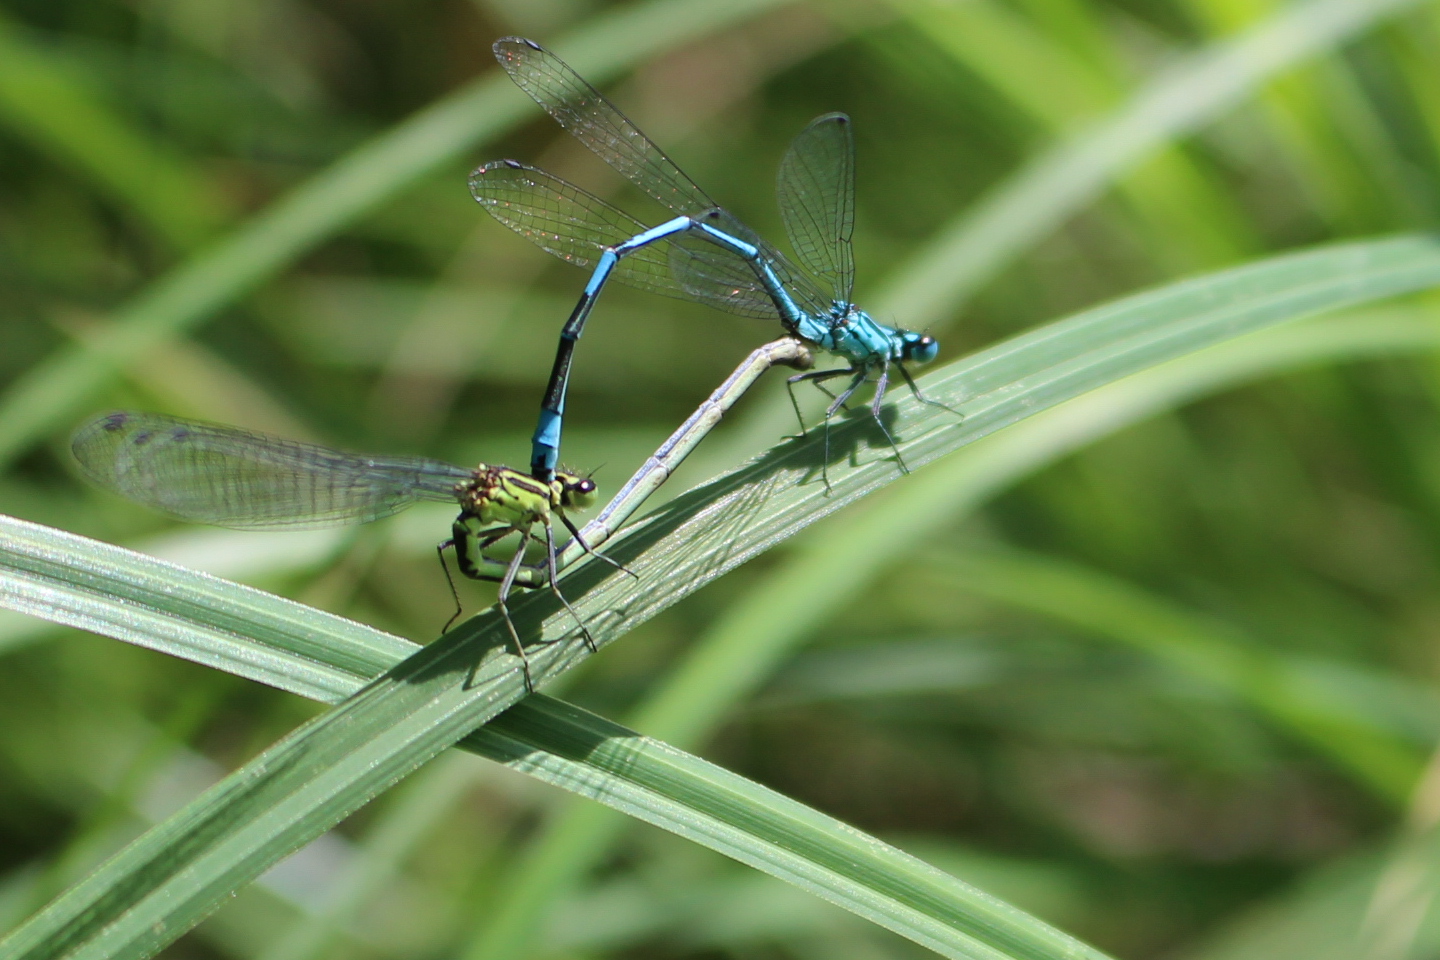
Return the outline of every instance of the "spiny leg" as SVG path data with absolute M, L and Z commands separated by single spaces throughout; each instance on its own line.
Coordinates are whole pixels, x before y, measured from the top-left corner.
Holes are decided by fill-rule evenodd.
M 838 396 L 823 385 L 823 381 L 847 375 L 854 372 L 854 367 L 845 367 L 821 371 L 812 371 L 792 376 L 787 379 L 787 384 L 792 384 L 804 381 L 813 383 L 816 387 L 833 400 Z
M 808 432 L 794 390 L 794 384 L 801 382 L 809 382 L 813 384 L 823 393 L 833 401 L 836 395 L 823 385 L 823 381 L 850 373 L 851 368 L 836 368 L 829 370 L 808 372 L 791 376 L 786 379 L 787 392 L 801 429 L 800 437 L 806 436 Z
M 938 407 L 963 418 L 965 414 L 941 402 L 927 397 L 921 390 L 913 377 L 903 364 L 897 364 L 901 374 L 917 400 L 927 405 Z
M 448 631 L 455 621 L 464 611 L 454 583 L 445 560 L 443 551 L 447 547 L 452 548 L 457 555 L 457 564 L 465 574 L 465 560 L 461 553 L 462 545 L 474 540 L 477 555 L 483 554 L 484 550 L 509 534 L 512 528 L 502 527 L 485 536 L 477 537 L 457 522 L 452 528 L 452 537 L 437 546 L 437 554 L 456 605 L 455 612 L 442 629 L 442 634 Z
M 547 518 L 545 524 L 549 586 L 553 593 L 575 620 L 579 626 L 587 646 L 592 653 L 598 652 L 598 647 L 585 622 L 564 596 L 557 585 L 558 571 L 556 557 L 555 541 L 552 522 Z
M 521 659 L 527 693 L 534 693 L 534 688 L 528 656 L 521 641 L 508 609 L 507 601 L 519 568 L 524 559 L 525 547 L 530 537 L 529 524 L 520 530 L 521 536 L 520 546 L 511 560 L 499 589 L 497 605 L 501 612 L 512 640 L 516 652 Z
M 828 495 L 830 488 L 828 477 L 829 443 L 829 421 L 834 412 L 843 401 L 824 387 L 822 381 L 851 373 L 852 368 L 836 368 L 829 370 L 808 372 L 787 378 L 787 389 L 790 393 L 791 401 L 802 427 L 802 436 L 805 435 L 805 428 L 793 390 L 793 384 L 800 382 L 810 382 L 833 400 L 825 415 L 824 458 L 822 465 L 822 478 Z M 853 386 L 844 394 L 847 398 L 853 391 Z
M 882 403 L 888 386 L 890 364 L 888 360 L 882 365 L 881 374 L 877 381 L 871 408 L 872 416 L 894 451 L 898 465 L 902 473 L 908 474 L 910 471 L 892 435 L 882 419 L 881 412 Z
M 842 376 L 850 372 L 849 368 L 842 367 L 837 370 L 815 370 L 810 373 L 799 373 L 785 379 L 785 392 L 791 395 L 791 406 L 795 413 L 795 418 L 801 426 L 801 436 L 809 436 L 809 427 L 805 427 L 805 417 L 801 412 L 801 402 L 795 399 L 795 384 L 804 381 L 815 384 L 815 389 L 820 391 L 831 400 L 835 400 L 835 394 L 826 389 L 822 381 Z
M 638 580 L 638 575 L 614 559 L 592 548 L 583 537 L 582 533 L 564 513 L 560 512 L 561 521 L 584 552 L 593 556 L 609 564 L 618 570 L 629 575 Z
M 833 370 L 812 372 L 787 378 L 786 383 L 787 393 L 800 426 L 799 438 L 808 435 L 808 429 L 806 425 L 794 391 L 794 384 L 803 381 L 811 382 L 823 393 L 832 400 L 837 396 L 823 385 L 823 380 L 850 373 L 849 368 L 840 368 Z
M 788 395 L 800 427 L 800 432 L 797 436 L 801 438 L 806 437 L 808 431 L 793 388 L 795 382 L 801 377 L 795 376 L 786 379 L 786 387 Z
M 457 590 L 445 560 L 444 551 L 447 547 L 458 550 L 459 548 L 453 536 L 437 546 L 437 556 L 442 567 L 455 604 L 455 611 L 442 628 L 442 635 L 448 632 L 450 628 L 463 612 L 463 607 L 459 598 Z
M 827 408 L 825 415 L 824 444 L 824 457 L 822 463 L 822 479 L 828 496 L 832 489 L 828 477 L 828 466 L 830 454 L 831 422 L 835 414 L 849 399 L 866 379 L 867 371 L 862 368 L 856 372 L 850 383 L 846 387 Z

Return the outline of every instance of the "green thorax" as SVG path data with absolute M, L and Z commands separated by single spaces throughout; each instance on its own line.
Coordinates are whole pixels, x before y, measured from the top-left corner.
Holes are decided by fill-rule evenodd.
M 457 486 L 457 495 L 462 511 L 462 519 L 474 519 L 485 525 L 500 523 L 518 525 L 542 521 L 549 516 L 552 506 L 558 506 L 555 490 L 548 484 L 506 467 L 480 464 L 471 479 Z
M 547 522 L 552 510 L 585 509 L 594 503 L 596 486 L 592 479 L 560 471 L 547 483 L 512 468 L 480 464 L 471 479 L 459 485 L 456 492 L 462 511 L 461 521 L 476 520 L 483 526 L 502 524 L 519 527 L 538 522 Z
M 525 550 L 535 542 L 529 528 L 538 522 L 548 529 L 552 513 L 561 513 L 568 509 L 585 509 L 593 505 L 597 486 L 592 479 L 565 472 L 557 472 L 549 484 L 511 468 L 480 464 L 471 478 L 455 488 L 461 511 L 454 523 L 452 534 L 461 573 L 472 579 L 502 580 L 509 560 L 488 557 L 486 549 L 499 546 L 510 536 L 518 532 L 520 539 L 510 547 L 511 553 Z

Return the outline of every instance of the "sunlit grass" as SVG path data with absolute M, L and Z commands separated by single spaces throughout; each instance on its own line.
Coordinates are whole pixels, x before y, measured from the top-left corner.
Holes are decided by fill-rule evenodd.
M 462 189 L 467 166 L 503 154 L 545 164 L 604 193 L 615 186 L 490 70 L 488 41 L 518 31 L 553 43 L 654 132 L 710 192 L 774 235 L 773 165 L 806 116 L 844 108 L 858 120 L 860 300 L 896 322 L 938 330 L 951 358 L 1050 319 L 1184 276 L 1312 245 L 1431 228 L 1440 209 L 1437 11 L 1430 3 L 1314 2 L 1293 8 L 1187 0 L 1152 8 L 1085 2 L 819 4 L 658 2 L 595 8 L 559 3 L 358 11 L 285 4 L 117 7 L 76 2 L 11 10 L 0 34 L 8 309 L 0 334 L 0 511 L 116 542 L 163 542 L 162 522 L 79 486 L 63 455 L 71 421 L 107 404 L 234 420 L 360 448 L 519 461 L 558 322 L 582 279 L 484 221 Z M 902 480 L 859 432 L 835 503 L 774 500 L 777 515 L 804 524 L 853 497 L 863 501 L 662 614 L 566 678 L 565 696 L 882 837 L 1120 957 L 1404 957 L 1430 949 L 1423 892 L 1433 865 L 1425 792 L 1406 805 L 1436 737 L 1432 645 L 1440 536 L 1433 305 L 1424 299 L 1240 339 L 1000 431 L 961 452 L 902 401 L 908 458 L 944 457 Z M 915 950 L 874 926 L 820 911 L 685 841 L 668 841 L 589 801 L 554 808 L 552 793 L 452 756 L 296 857 L 308 884 L 269 874 L 177 946 L 239 957 L 753 953 L 906 956 Z M 154 653 L 9 621 L 0 707 L 6 849 L 0 915 L 12 927 L 153 822 L 299 725 L 310 708 Z M 582 344 L 568 448 L 611 489 L 769 327 L 616 290 Z M 404 636 L 430 641 L 450 600 L 430 552 L 446 518 L 419 514 L 385 528 L 294 544 L 190 530 L 186 556 Z M 817 699 L 764 691 L 804 647 L 856 669 L 902 650 L 913 676 L 960 670 L 948 649 L 975 653 L 954 681 L 905 686 L 903 670 Z M 691 483 L 774 446 L 794 422 L 779 392 L 748 401 L 698 456 Z M 342 669 L 312 659 L 295 691 L 331 700 L 388 663 Z M 370 783 L 389 782 L 479 718 L 458 709 L 424 750 L 391 749 Z M 173 628 L 135 613 L 75 623 L 134 640 Z M 271 683 L 290 670 L 281 659 L 211 664 Z M 321 802 L 293 821 L 309 835 L 328 825 Z

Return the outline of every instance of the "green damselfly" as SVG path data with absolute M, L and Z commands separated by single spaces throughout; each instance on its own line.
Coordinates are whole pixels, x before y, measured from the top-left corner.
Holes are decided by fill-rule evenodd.
M 222 425 L 151 413 L 120 411 L 97 416 L 77 429 L 72 438 L 72 452 L 88 479 L 133 501 L 182 520 L 250 530 L 292 530 L 365 522 L 388 516 L 420 501 L 456 502 L 461 510 L 452 525 L 452 536 L 436 548 L 448 579 L 444 549 L 453 548 L 461 572 L 471 579 L 500 581 L 498 604 L 530 684 L 529 660 L 506 605 L 537 524 L 544 530 L 547 562 L 544 581 L 574 618 L 590 647 L 595 644 L 587 626 L 558 588 L 553 518 L 558 517 L 584 551 L 593 553 L 565 512 L 593 507 L 597 487 L 591 478 L 561 471 L 546 482 L 507 467 L 482 464 L 470 469 L 428 458 L 366 456 Z M 508 562 L 491 559 L 484 552 L 512 534 L 519 534 L 520 544 Z M 445 629 L 460 615 L 458 593 L 455 612 Z

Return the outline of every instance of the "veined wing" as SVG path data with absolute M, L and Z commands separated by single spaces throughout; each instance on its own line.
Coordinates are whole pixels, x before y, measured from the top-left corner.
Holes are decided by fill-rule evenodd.
M 652 141 L 613 104 L 559 58 L 531 40 L 508 36 L 493 44 L 494 56 L 515 82 L 574 137 L 651 197 L 677 213 L 697 215 L 717 205 Z
M 72 437 L 72 451 L 89 480 L 139 503 L 180 519 L 246 529 L 299 529 L 373 520 L 395 513 L 419 500 L 454 501 L 456 485 L 472 477 L 472 472 L 444 462 L 418 457 L 363 457 L 317 445 L 281 439 L 238 428 L 155 414 L 116 411 L 83 424 Z
M 834 300 L 849 303 L 853 287 L 854 267 L 852 240 L 855 196 L 853 135 L 850 118 L 842 113 L 830 113 L 816 118 L 794 138 L 780 166 L 777 179 L 777 197 L 787 233 L 799 259 L 811 272 L 831 286 Z
M 492 216 L 552 255 L 586 269 L 593 269 L 605 249 L 617 245 L 647 230 L 647 225 L 581 188 L 544 171 L 511 159 L 481 165 L 470 177 L 471 192 Z M 612 277 L 625 284 L 662 295 L 697 301 L 740 315 L 767 318 L 779 316 L 775 305 L 743 260 L 702 240 L 684 242 L 683 256 L 665 249 L 669 240 L 638 249 L 618 262 Z M 672 270 L 677 255 L 684 258 L 683 274 Z
M 692 234 L 675 239 L 670 257 L 671 270 L 693 296 L 721 309 L 749 316 L 779 317 L 781 313 L 747 261 L 696 235 Z M 784 255 L 723 208 L 713 208 L 704 219 L 722 232 L 755 246 L 796 305 L 813 316 L 822 317 L 831 314 L 831 298 L 820 291 L 811 279 L 787 260 Z M 730 301 L 742 302 L 754 310 L 739 310 Z M 707 291 L 704 298 L 693 291 Z M 764 307 L 756 299 L 763 300 Z
M 596 196 L 556 176 L 513 160 L 502 160 L 479 166 L 469 177 L 471 194 L 495 219 L 554 256 L 585 269 L 593 269 L 605 249 L 621 243 L 645 231 L 648 226 Z M 665 295 L 688 298 L 686 291 L 672 278 L 665 252 L 655 245 L 639 249 L 618 262 L 613 278 L 638 288 Z
M 513 80 L 573 136 L 647 194 L 675 212 L 700 219 L 709 216 L 723 219 L 721 228 L 759 247 L 798 304 L 808 311 L 823 316 L 830 312 L 831 298 L 819 294 L 813 282 L 799 276 L 781 254 L 721 208 L 613 104 L 558 57 L 532 41 L 510 36 L 494 43 L 495 57 Z M 669 260 L 680 290 L 677 294 L 668 276 L 666 290 L 625 278 L 625 282 L 668 295 L 697 300 L 734 314 L 767 318 L 779 317 L 779 312 L 744 260 L 694 237 L 673 240 Z

